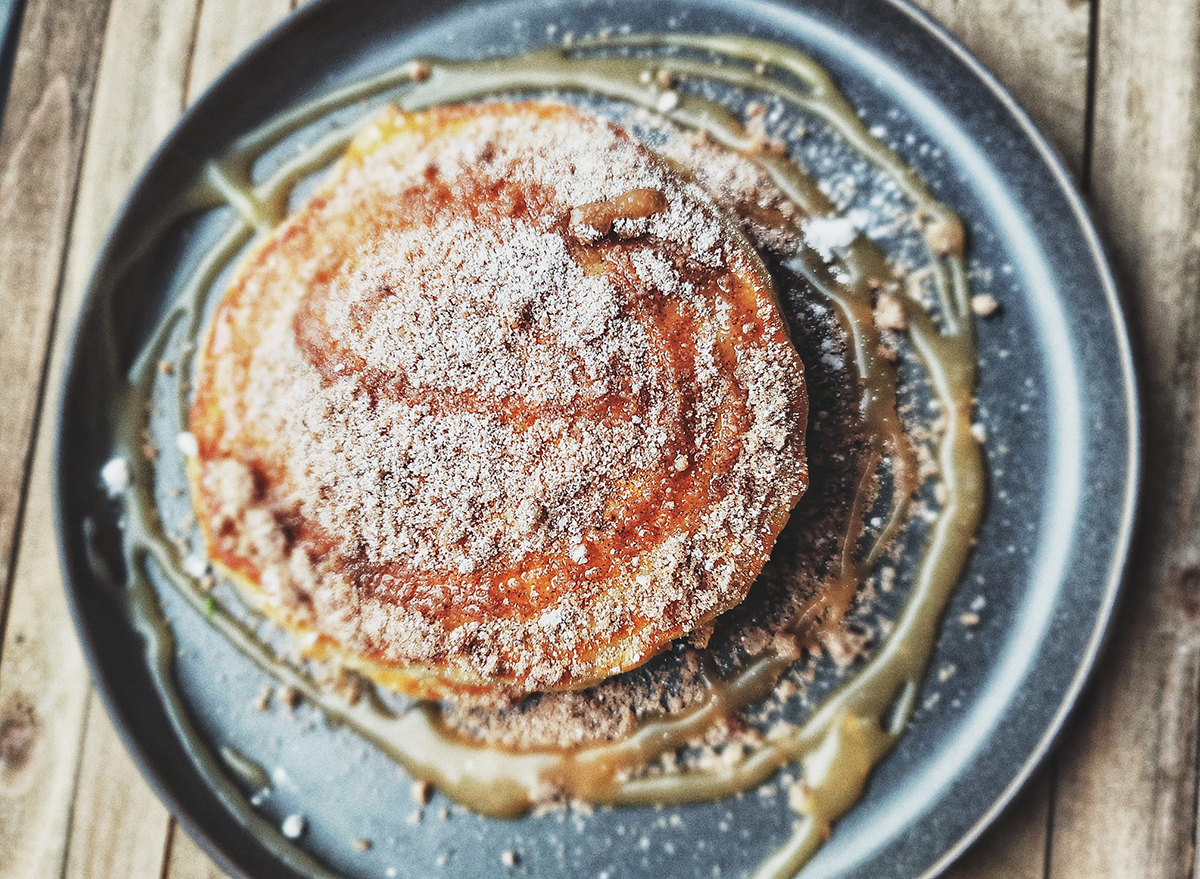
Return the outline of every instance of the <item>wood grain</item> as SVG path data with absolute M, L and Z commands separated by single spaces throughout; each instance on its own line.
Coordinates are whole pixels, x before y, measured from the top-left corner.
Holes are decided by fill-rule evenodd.
M 1085 141 L 1090 30 L 1092 7 L 1086 0 L 916 0 L 917 4 L 947 28 L 997 76 L 1048 137 L 1077 175 L 1082 167 Z
M 105 0 L 69 10 L 51 0 L 31 0 L 25 13 L 0 140 L 0 294 L 0 413 L 0 588 L 0 634 L 3 627 L 17 526 L 24 499 L 32 436 L 70 221 L 107 7 Z
M 93 692 L 88 713 L 87 731 L 82 746 L 83 760 L 73 811 L 70 844 L 64 879 L 96 879 L 101 876 L 124 879 L 160 879 L 169 824 L 167 813 L 132 765 L 123 744 L 111 724 L 97 696 Z
M 104 1 L 69 9 L 51 0 L 30 0 L 25 11 L 0 144 L 0 308 L 6 319 L 0 324 L 0 493 L 0 635 L 8 634 L 0 655 L 4 661 L 0 679 L 0 853 L 0 877 L 33 877 L 58 874 L 64 861 L 68 825 L 66 809 L 45 806 L 69 801 L 76 766 L 84 703 L 71 688 L 65 688 L 46 660 L 51 655 L 62 671 L 79 682 L 86 675 L 73 634 L 60 624 L 65 615 L 60 590 L 8 612 L 16 531 L 24 503 L 33 428 L 56 301 L 106 15 Z M 41 558 L 43 566 L 57 566 L 52 543 Z M 52 612 L 45 618 L 38 610 L 48 605 Z
M 1125 877 L 1193 877 L 1196 824 L 1195 736 L 1198 693 L 1195 651 L 1200 635 L 1200 539 L 1196 526 L 1200 512 L 1200 266 L 1200 6 L 1192 2 L 1148 3 L 1137 0 L 1102 0 L 1098 10 L 1091 193 L 1112 245 L 1133 325 L 1145 401 L 1145 444 L 1150 453 L 1144 476 L 1143 516 L 1135 546 L 1128 592 L 1112 648 L 1102 664 L 1095 687 L 1062 748 L 1051 846 L 1053 879 Z
M 84 738 L 89 684 L 66 605 L 57 561 L 51 492 L 52 451 L 55 414 L 52 406 L 41 408 L 23 526 L 18 549 L 0 671 L 0 706 L 31 705 L 37 733 L 24 765 L 6 775 L 4 808 L 0 815 L 0 878 L 5 879 L 59 879 L 68 863 L 66 843 L 71 838 L 95 841 L 98 837 L 81 823 L 68 824 L 80 761 L 80 742 L 105 742 L 94 731 Z M 59 314 L 52 344 L 46 398 L 57 399 L 60 372 L 85 281 L 101 239 L 131 180 L 179 112 L 195 14 L 194 0 L 114 0 L 108 18 L 108 35 L 100 59 L 85 152 L 69 246 Z M 130 789 L 129 801 L 139 805 L 116 812 L 107 844 L 118 848 L 125 834 L 138 832 L 133 823 L 162 808 L 144 785 Z M 82 753 L 83 780 L 108 769 L 104 761 L 130 759 L 111 750 Z M 118 854 L 89 855 L 103 862 L 134 863 Z M 82 807 L 74 812 L 76 819 L 97 814 Z M 107 722 L 97 711 L 91 723 Z M 108 791 L 91 787 L 100 798 Z
M 164 874 L 164 879 L 225 879 L 225 875 L 180 827 L 176 824 L 172 829 L 170 841 L 169 855 Z
M 231 2 L 213 2 L 209 1 L 201 9 L 185 102 L 189 105 L 202 94 L 204 89 L 255 40 L 286 16 L 292 8 L 291 0 L 235 0 Z

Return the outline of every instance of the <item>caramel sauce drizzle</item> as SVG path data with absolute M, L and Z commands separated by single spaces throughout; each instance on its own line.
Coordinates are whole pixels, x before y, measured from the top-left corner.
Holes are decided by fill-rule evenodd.
M 334 875 L 251 808 L 223 764 L 193 726 L 173 677 L 174 641 L 148 574 L 152 565 L 163 573 L 186 601 L 261 669 L 370 741 L 411 772 L 475 811 L 501 817 L 523 815 L 549 786 L 588 802 L 632 805 L 685 803 L 722 798 L 761 784 L 787 763 L 802 766 L 805 789 L 796 808 L 802 817 L 793 836 L 759 866 L 755 879 L 784 879 L 795 875 L 828 837 L 833 823 L 859 799 L 872 769 L 899 739 L 910 717 L 933 650 L 942 613 L 965 567 L 982 513 L 985 489 L 982 449 L 970 430 L 977 359 L 964 260 L 962 225 L 900 158 L 873 137 L 830 77 L 813 58 L 786 46 L 753 38 L 649 34 L 580 44 L 574 49 L 547 49 L 509 58 L 462 62 L 426 59 L 350 85 L 292 109 L 242 138 L 221 161 L 212 163 L 178 210 L 181 215 L 228 203 L 239 216 L 201 262 L 133 366 L 121 404 L 116 453 L 128 458 L 135 478 L 122 506 L 130 617 L 145 640 L 151 673 L 177 734 L 218 797 L 286 863 L 324 878 Z M 509 751 L 483 746 L 447 729 L 432 703 L 394 713 L 373 692 L 356 704 L 319 686 L 302 671 L 284 661 L 183 572 L 179 549 L 166 537 L 153 500 L 154 464 L 137 453 L 158 363 L 174 335 L 193 341 L 200 334 L 204 301 L 221 273 L 250 242 L 284 219 L 294 186 L 344 153 L 355 126 L 332 130 L 259 183 L 250 182 L 254 161 L 283 138 L 332 111 L 406 87 L 395 99 L 405 111 L 508 92 L 551 89 L 585 91 L 661 111 L 663 90 L 640 75 L 653 64 L 678 76 L 702 78 L 769 93 L 821 118 L 856 151 L 888 174 L 924 218 L 938 307 L 936 319 L 910 296 L 900 295 L 911 342 L 947 419 L 936 453 L 947 495 L 918 562 L 910 596 L 886 642 L 801 725 L 772 738 L 734 766 L 631 779 L 628 773 L 693 741 L 712 726 L 769 695 L 789 662 L 770 653 L 725 679 L 710 678 L 708 700 L 677 715 L 649 720 L 623 740 L 559 750 Z M 862 414 L 873 438 L 859 493 L 831 580 L 811 605 L 797 609 L 793 624 L 799 632 L 840 621 L 852 605 L 853 595 L 905 522 L 907 500 L 921 484 L 896 408 L 898 372 L 878 354 L 880 340 L 873 313 L 874 289 L 903 290 L 903 284 L 876 246 L 861 236 L 838 252 L 833 267 L 807 247 L 788 263 L 830 301 L 849 339 L 862 393 Z M 698 129 L 759 165 L 806 216 L 832 216 L 836 209 L 806 174 L 785 156 L 763 151 L 726 106 L 680 90 L 664 115 L 683 126 Z M 865 552 L 859 552 L 870 480 L 885 460 L 890 461 L 895 490 L 890 511 Z M 676 49 L 713 54 L 729 62 L 717 65 L 674 53 L 642 56 L 596 54 L 614 49 Z M 181 431 L 187 423 L 186 365 L 182 365 L 176 415 Z M 652 210 L 654 197 L 639 192 L 634 210 Z

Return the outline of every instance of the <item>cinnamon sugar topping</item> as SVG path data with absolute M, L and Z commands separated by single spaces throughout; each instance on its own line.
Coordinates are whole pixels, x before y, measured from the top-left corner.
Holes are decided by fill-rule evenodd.
M 253 583 L 288 622 L 315 631 L 370 666 L 400 669 L 404 689 L 445 693 L 462 681 L 517 692 L 581 685 L 632 666 L 742 599 L 805 484 L 803 371 L 774 302 L 769 279 L 703 194 L 617 128 L 561 104 L 494 104 L 387 117 L 360 136 L 328 185 L 247 260 L 213 320 L 191 425 L 199 446 L 196 492 L 215 557 Z

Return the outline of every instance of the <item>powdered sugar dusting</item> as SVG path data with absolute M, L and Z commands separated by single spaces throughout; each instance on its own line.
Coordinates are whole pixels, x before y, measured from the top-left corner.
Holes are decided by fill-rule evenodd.
M 641 659 L 742 598 L 804 485 L 802 369 L 756 264 L 697 186 L 686 183 L 617 128 L 559 104 L 440 109 L 449 137 L 396 114 L 369 130 L 325 189 L 250 259 L 214 321 L 192 425 L 201 454 L 202 518 L 218 553 L 246 561 L 274 603 L 351 649 L 393 664 L 455 668 L 460 675 L 530 690 L 584 682 Z M 635 205 L 599 228 L 579 222 L 579 205 Z

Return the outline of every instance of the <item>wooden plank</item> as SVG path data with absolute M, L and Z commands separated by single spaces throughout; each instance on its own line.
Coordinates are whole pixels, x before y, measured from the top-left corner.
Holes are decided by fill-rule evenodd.
M 1086 124 L 1086 105 L 1091 7 L 1087 0 L 938 0 L 916 0 L 917 4 L 944 25 L 994 73 L 1024 107 L 1078 175 L 1081 168 Z
M 0 307 L 6 318 L 0 328 L 0 404 L 5 414 L 0 421 L 0 634 L 5 632 L 15 533 L 23 501 L 37 399 L 56 300 L 107 9 L 104 1 L 66 7 L 52 0 L 30 0 L 25 11 L 0 143 Z M 45 809 L 44 802 L 66 802 L 73 783 L 84 702 L 58 684 L 57 671 L 80 678 L 84 669 L 70 628 L 44 624 L 36 608 L 15 615 L 15 624 L 8 626 L 0 701 L 0 853 L 0 877 L 56 874 L 65 857 L 66 809 Z M 55 566 L 52 546 L 45 563 Z M 47 655 L 60 665 L 52 673 Z M 61 602 L 61 592 L 48 600 Z
M 0 629 L 2 633 L 17 525 L 25 492 L 27 470 L 47 347 L 55 307 L 107 5 L 105 0 L 65 8 L 52 0 L 31 0 L 25 13 L 0 140 L 0 315 L 0 411 L 5 414 L 0 420 Z
M 212 861 L 177 824 L 172 830 L 169 856 L 164 879 L 219 879 L 226 879 L 226 874 L 217 867 Z
M 1127 299 L 1143 381 L 1146 448 L 1153 452 L 1144 476 L 1143 516 L 1134 550 L 1129 588 L 1114 641 L 1072 736 L 1062 744 L 1051 848 L 1053 879 L 1124 877 L 1194 877 L 1196 823 L 1196 730 L 1200 682 L 1196 656 L 1200 637 L 1200 443 L 1200 87 L 1200 7 L 1191 0 L 1105 0 L 1098 7 L 1096 88 L 1089 188 L 1112 247 Z
M 64 879 L 90 879 L 109 877 L 157 879 L 161 876 L 170 818 L 136 770 L 94 692 L 89 707 L 87 729 L 82 748 L 84 757 L 77 788 L 68 856 Z
M 79 763 L 79 751 L 87 716 L 88 680 L 65 602 L 56 556 L 51 489 L 52 451 L 55 414 L 52 407 L 43 407 L 39 421 L 27 504 L 17 554 L 9 617 L 0 667 L 0 706 L 29 705 L 37 736 L 23 765 L 6 775 L 0 821 L 0 879 L 37 879 L 62 876 L 67 863 L 66 844 L 72 833 L 83 840 L 93 836 L 85 826 L 68 826 Z M 59 317 L 54 336 L 46 399 L 56 399 L 70 331 L 88 272 L 106 228 L 132 178 L 178 114 L 195 16 L 195 0 L 114 0 L 108 19 L 108 34 L 100 62 L 78 198 L 72 227 Z M 129 796 L 141 805 L 113 813 L 117 821 L 162 809 L 143 785 Z M 83 779 L 92 778 L 105 753 L 84 755 Z M 130 864 L 136 861 L 112 853 L 99 860 Z M 103 737 L 92 733 L 87 741 L 103 743 Z M 75 817 L 91 814 L 82 805 Z M 93 722 L 105 722 L 98 712 Z
M 215 78 L 255 40 L 286 16 L 292 8 L 291 0 L 221 0 L 210 0 L 202 7 L 188 86 L 187 103 L 191 104 Z

